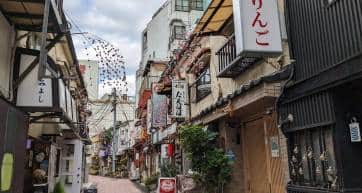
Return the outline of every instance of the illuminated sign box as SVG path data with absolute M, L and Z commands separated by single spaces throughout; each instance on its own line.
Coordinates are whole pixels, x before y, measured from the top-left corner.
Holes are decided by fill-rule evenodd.
M 260 57 L 267 56 L 271 57 L 280 55 L 282 53 L 281 32 L 277 0 L 233 0 L 233 10 L 235 30 L 236 50 L 236 54 L 242 57 Z

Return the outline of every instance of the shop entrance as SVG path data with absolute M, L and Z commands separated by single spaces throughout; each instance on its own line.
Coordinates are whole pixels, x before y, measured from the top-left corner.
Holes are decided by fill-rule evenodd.
M 270 192 L 269 189 L 269 185 L 267 171 L 267 162 L 265 142 L 265 135 L 263 121 L 262 120 L 256 121 L 249 122 L 245 124 L 244 135 L 244 149 L 246 160 L 246 175 L 247 181 L 246 192 L 251 193 L 266 193 Z
M 266 116 L 257 120 L 251 121 L 244 124 L 243 134 L 244 138 L 244 155 L 245 159 L 246 193 L 279 193 L 284 192 L 285 186 L 285 176 L 283 171 L 282 158 L 280 148 L 279 133 L 274 116 Z

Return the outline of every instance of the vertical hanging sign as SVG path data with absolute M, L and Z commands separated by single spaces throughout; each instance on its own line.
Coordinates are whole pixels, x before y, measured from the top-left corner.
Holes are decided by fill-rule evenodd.
M 188 85 L 186 81 L 182 80 L 176 80 L 172 81 L 172 112 L 174 117 L 177 118 L 186 118 L 188 114 Z
M 253 57 L 268 56 L 273 56 L 278 55 L 282 53 L 281 35 L 278 6 L 277 0 L 233 0 L 233 10 L 235 30 L 235 35 L 237 54 L 243 56 Z
M 147 129 L 149 135 L 151 133 L 152 121 L 152 103 L 150 99 L 147 101 Z
M 164 95 L 160 95 L 156 93 L 158 86 L 157 84 L 153 84 L 152 87 L 152 127 L 165 127 L 167 123 L 167 116 L 168 110 L 167 101 L 167 97 Z

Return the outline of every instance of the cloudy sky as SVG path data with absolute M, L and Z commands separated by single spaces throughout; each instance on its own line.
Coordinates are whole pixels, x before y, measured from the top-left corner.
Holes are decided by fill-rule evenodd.
M 105 40 L 109 41 L 120 49 L 126 61 L 126 67 L 128 76 L 129 88 L 129 95 L 134 95 L 135 85 L 135 72 L 140 61 L 141 49 L 141 33 L 146 26 L 155 11 L 162 5 L 165 0 L 64 0 L 64 8 L 67 14 L 80 28 L 83 32 L 89 32 L 98 36 Z M 78 58 L 81 59 L 88 59 L 84 48 L 82 45 L 82 39 L 76 34 L 73 38 L 76 46 Z M 100 94 L 102 94 L 109 91 L 103 90 L 100 86 Z M 77 31 L 73 25 L 73 31 L 77 33 Z

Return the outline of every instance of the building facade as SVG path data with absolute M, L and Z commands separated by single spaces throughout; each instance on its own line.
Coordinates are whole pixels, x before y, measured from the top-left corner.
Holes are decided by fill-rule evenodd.
M 80 192 L 85 178 L 84 159 L 84 144 L 89 144 L 88 129 L 85 124 L 88 115 L 86 109 L 87 94 L 81 75 L 70 32 L 65 26 L 66 20 L 63 12 L 62 1 L 29 1 L 25 2 L 3 1 L 0 4 L 1 9 L 0 16 L 0 29 L 3 35 L 0 39 L 1 53 L 0 65 L 1 77 L 0 84 L 1 102 L 1 112 L 0 117 L 2 124 L 8 125 L 1 128 L 2 137 L 1 144 L 5 149 L 0 152 L 0 158 L 2 166 L 1 192 L 53 192 L 55 184 L 59 182 L 63 183 L 67 192 Z
M 362 44 L 360 36 L 361 32 L 361 1 L 299 1 L 293 0 L 285 2 L 285 13 L 289 40 L 290 54 L 293 59 L 293 75 L 286 86 L 278 104 L 281 128 L 288 139 L 289 167 L 291 181 L 288 185 L 288 192 L 294 193 L 325 192 L 362 192 L 361 182 L 361 151 L 360 128 L 361 111 L 359 107 L 362 54 L 361 56 Z

